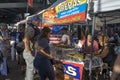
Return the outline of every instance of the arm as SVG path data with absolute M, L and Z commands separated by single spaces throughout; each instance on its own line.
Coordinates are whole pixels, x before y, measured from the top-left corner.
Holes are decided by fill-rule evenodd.
M 64 36 L 63 34 L 60 42 L 60 44 L 65 44 L 67 39 L 66 38 L 65 34 Z
M 7 37 L 3 37 L 5 41 L 6 40 L 10 40 L 10 35 L 5 36 Z
M 108 47 L 105 47 L 101 53 L 101 54 L 98 55 L 99 57 L 104 58 L 108 55 L 109 50 Z
M 48 54 L 48 53 L 45 52 L 44 49 L 39 46 L 37 47 L 39 48 L 37 48 L 40 54 L 50 59 L 53 59 L 53 56 Z
M 30 47 L 30 41 L 28 37 L 26 36 L 23 41 L 25 46 L 25 49 L 30 52 L 31 55 L 33 55 L 33 53 Z
M 7 36 L 9 37 L 6 37 L 7 40 L 10 40 L 10 35 Z
M 93 47 L 94 51 L 94 54 L 97 54 L 98 50 L 99 50 L 97 41 L 94 41 L 94 49 Z
M 0 40 L 4 41 L 3 40 L 3 37 L 1 31 L 0 33 Z
M 4 37 L 0 36 L 0 40 L 3 40 L 3 38 Z
M 30 52 L 31 55 L 34 56 L 32 49 L 31 51 L 30 43 L 30 39 L 34 36 L 35 32 L 33 28 L 28 25 L 27 26 L 26 30 L 25 28 L 24 40 L 23 38 L 25 49 Z M 32 34 L 31 35 L 31 33 L 32 33 Z
M 28 49 L 26 50 L 31 51 L 30 46 L 30 41 L 26 36 L 23 41 L 24 41 L 25 49 Z
M 52 55 L 48 54 L 44 49 L 46 49 L 49 45 L 47 40 L 46 39 L 42 39 L 36 42 L 36 46 L 37 50 L 39 53 L 40 54 L 50 59 L 53 59 Z

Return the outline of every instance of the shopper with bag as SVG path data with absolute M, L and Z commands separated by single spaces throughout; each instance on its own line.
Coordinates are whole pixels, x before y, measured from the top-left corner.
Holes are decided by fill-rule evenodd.
M 37 27 L 39 26 L 40 19 L 39 21 L 39 16 L 36 15 L 36 16 L 31 17 L 27 22 L 26 28 L 25 31 L 25 35 L 23 40 L 25 47 L 24 51 L 23 52 L 23 58 L 25 59 L 26 65 L 26 73 L 25 80 L 35 80 L 33 79 L 34 77 L 34 68 L 33 63 L 35 52 L 34 44 L 36 36 L 40 34 L 39 33 L 40 29 L 39 31 Z

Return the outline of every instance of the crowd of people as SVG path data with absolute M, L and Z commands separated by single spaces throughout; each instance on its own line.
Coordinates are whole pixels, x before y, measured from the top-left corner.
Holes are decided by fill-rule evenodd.
M 47 77 L 50 80 L 55 80 L 55 73 L 52 61 L 54 58 L 52 54 L 51 56 L 49 42 L 49 37 L 51 33 L 51 29 L 47 27 L 45 27 L 41 30 L 38 28 L 39 24 L 40 21 L 39 16 L 33 16 L 29 18 L 28 17 L 27 24 L 22 31 L 18 31 L 15 29 L 10 31 L 7 27 L 7 24 L 1 23 L 0 26 L 0 73 L 1 75 L 5 75 L 7 76 L 9 70 L 9 66 L 7 65 L 7 61 L 9 53 L 10 53 L 11 61 L 18 60 L 18 63 L 21 64 L 21 68 L 24 66 L 22 65 L 26 65 L 25 78 L 25 80 L 34 80 L 34 74 L 37 73 L 39 74 L 40 78 L 40 80 L 46 80 Z M 119 61 L 118 54 L 116 54 L 115 50 L 115 46 L 119 46 L 120 42 L 120 30 L 116 29 L 116 31 L 110 31 L 110 33 L 102 33 L 103 32 L 98 33 L 97 38 L 92 41 L 92 37 L 94 37 L 90 34 L 87 35 L 87 39 L 85 39 L 85 35 L 83 35 L 81 40 L 79 40 L 78 44 L 82 44 L 78 47 L 82 49 L 79 50 L 82 50 L 85 55 L 87 55 L 91 54 L 91 47 L 93 44 L 93 50 L 92 52 L 94 56 L 100 57 L 103 61 L 105 63 L 107 63 L 108 67 L 109 67 L 113 70 L 113 74 L 111 80 L 115 80 L 120 77 L 118 76 L 113 75 L 115 74 L 119 75 L 119 72 L 116 72 L 120 65 L 118 65 Z M 71 46 L 72 42 L 71 41 L 71 37 L 69 36 L 67 28 L 63 28 L 62 31 L 62 35 L 61 42 L 55 46 L 62 44 L 66 45 L 67 47 L 70 46 Z M 117 68 L 116 70 L 116 67 L 115 65 L 117 65 Z M 107 31 L 109 32 L 109 30 Z M 16 55 L 18 56 L 15 56 Z
M 7 65 L 8 61 L 8 58 L 10 55 L 11 61 L 18 60 L 17 54 L 18 55 L 16 52 L 16 46 L 18 43 L 18 42 L 22 41 L 22 38 L 23 30 L 21 30 L 17 32 L 17 30 L 15 29 L 8 29 L 8 28 L 7 24 L 3 23 L 1 23 L 0 26 L 0 54 L 1 52 L 0 60 L 1 64 L 0 62 L 1 67 L 0 65 L 1 69 L 0 70 L 0 74 L 5 75 L 7 75 L 9 71 L 8 64 Z
M 109 69 L 113 71 L 113 75 L 111 77 L 110 75 L 111 79 L 109 80 L 119 80 L 120 78 L 119 79 L 119 74 L 120 72 L 117 72 L 117 76 L 115 76 L 116 74 L 115 70 L 116 70 L 115 64 L 116 65 L 117 63 L 117 69 L 118 71 L 119 62 L 118 60 L 119 54 L 116 53 L 120 53 L 120 52 L 115 50 L 116 46 L 120 46 L 120 32 L 119 28 L 120 30 L 119 26 L 117 29 L 111 28 L 106 29 L 106 33 L 103 31 L 99 31 L 94 35 L 96 36 L 93 36 L 90 34 L 87 35 L 87 39 L 85 39 L 85 35 L 83 36 L 81 40 L 79 40 L 77 47 L 82 49 L 80 49 L 81 51 L 79 52 L 83 52 L 85 55 L 86 56 L 91 54 L 92 52 L 93 54 L 93 56 L 100 57 L 102 59 L 103 63 L 106 63 L 108 68 Z M 90 47 L 93 46 L 93 48 Z M 119 50 L 119 49 L 120 48 L 116 49 Z M 93 43 L 92 41 L 93 38 Z

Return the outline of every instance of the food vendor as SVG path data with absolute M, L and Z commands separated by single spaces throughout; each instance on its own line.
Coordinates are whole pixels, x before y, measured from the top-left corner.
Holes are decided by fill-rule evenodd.
M 62 36 L 61 40 L 59 44 L 57 44 L 57 46 L 62 47 L 71 47 L 71 43 L 70 36 L 67 31 L 69 30 L 66 28 L 62 28 Z

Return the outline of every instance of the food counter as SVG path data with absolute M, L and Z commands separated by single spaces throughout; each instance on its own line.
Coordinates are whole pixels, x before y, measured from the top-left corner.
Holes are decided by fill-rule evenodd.
M 83 69 L 88 70 L 90 69 L 90 58 L 88 55 L 84 60 L 83 58 L 83 54 L 78 52 L 77 49 L 71 48 L 67 48 L 57 47 L 53 45 L 50 45 L 51 51 L 51 52 L 53 55 L 55 59 L 56 60 L 61 62 L 63 64 L 55 64 L 57 74 L 62 73 L 64 74 L 62 75 L 63 74 L 59 75 L 64 77 L 63 78 L 62 80 L 82 80 L 83 70 Z M 92 68 L 100 67 L 102 68 L 103 63 L 101 59 L 102 58 L 94 57 L 93 56 L 92 64 Z M 56 79 L 58 80 L 58 78 Z

